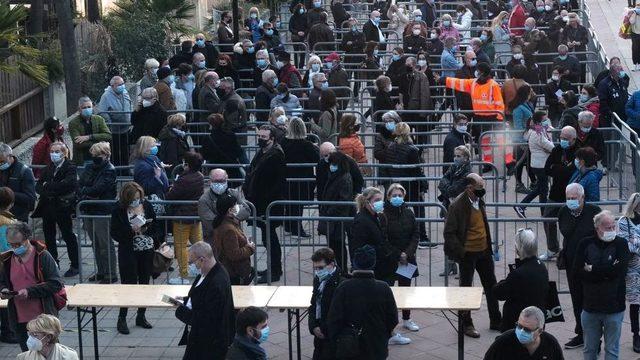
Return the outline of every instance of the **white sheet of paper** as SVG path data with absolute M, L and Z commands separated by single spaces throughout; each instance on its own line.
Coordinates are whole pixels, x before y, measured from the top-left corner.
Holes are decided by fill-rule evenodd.
M 406 278 L 411 279 L 417 268 L 417 266 L 413 264 L 409 263 L 405 265 L 399 264 L 395 274 L 397 274 Z
M 555 93 L 555 94 L 559 99 L 562 96 L 563 92 L 560 88 L 559 91 L 558 89 Z
M 145 220 L 142 217 L 138 215 L 131 219 L 130 222 L 131 226 L 136 226 L 140 227 L 146 224 Z

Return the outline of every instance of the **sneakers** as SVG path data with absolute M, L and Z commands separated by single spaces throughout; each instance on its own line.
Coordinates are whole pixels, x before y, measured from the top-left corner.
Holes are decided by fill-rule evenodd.
M 516 213 L 517 214 L 519 218 L 524 219 L 526 218 L 525 211 L 525 210 L 523 207 L 515 206 L 513 208 Z
M 585 344 L 584 343 L 582 335 L 577 335 L 564 345 L 564 348 L 567 349 L 573 349 L 581 347 Z
M 174 285 L 189 285 L 190 283 L 190 281 L 188 279 L 180 277 L 175 277 L 177 278 L 170 278 L 168 281 L 169 284 Z
M 64 276 L 65 278 L 77 276 L 79 273 L 78 269 L 71 267 L 64 273 Z
M 428 238 L 424 239 L 421 239 L 418 244 L 418 248 L 421 249 L 434 248 L 438 246 L 436 243 L 432 243 Z
M 525 188 L 527 187 L 522 183 L 517 183 L 515 189 L 516 193 L 525 194 L 529 194 L 529 189 Z
M 558 256 L 558 252 L 554 252 L 547 250 L 546 252 L 538 257 L 539 260 L 544 261 L 551 261 L 557 257 Z
M 403 337 L 400 333 L 396 333 L 388 340 L 388 345 L 406 345 L 411 343 L 411 339 L 406 337 Z
M 406 320 L 403 320 L 402 322 L 402 326 L 406 329 L 410 331 L 419 331 L 419 326 L 416 324 L 410 319 Z

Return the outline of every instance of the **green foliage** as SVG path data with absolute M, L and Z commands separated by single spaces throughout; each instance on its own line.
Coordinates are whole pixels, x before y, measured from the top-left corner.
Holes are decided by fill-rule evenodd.
M 64 70 L 62 62 L 62 57 L 60 45 L 59 41 L 55 40 L 49 39 L 45 46 L 41 51 L 40 61 L 42 65 L 46 67 L 49 81 L 51 82 L 60 81 L 64 81 Z
M 48 85 L 49 81 L 46 67 L 39 62 L 41 55 L 40 51 L 36 48 L 29 45 L 27 37 L 23 35 L 23 27 L 16 25 L 24 22 L 28 15 L 27 9 L 22 5 L 18 5 L 11 7 L 4 0 L 0 2 L 0 45 L 0 72 L 21 72 L 43 86 Z
M 126 14 L 126 16 L 114 13 L 105 18 L 105 25 L 111 34 L 112 38 L 112 49 L 116 62 L 116 66 L 125 77 L 130 80 L 136 81 L 142 77 L 143 73 L 143 66 L 146 59 L 153 57 L 165 57 L 169 52 L 167 37 L 164 25 L 156 19 L 150 14 L 136 8 L 133 13 Z
M 123 19 L 136 19 L 135 15 L 141 15 L 145 18 L 156 22 L 163 26 L 167 36 L 172 37 L 177 35 L 194 33 L 194 29 L 186 24 L 191 18 L 193 12 L 196 8 L 195 4 L 189 2 L 189 0 L 117 0 L 115 4 L 116 6 L 112 11 L 113 16 Z

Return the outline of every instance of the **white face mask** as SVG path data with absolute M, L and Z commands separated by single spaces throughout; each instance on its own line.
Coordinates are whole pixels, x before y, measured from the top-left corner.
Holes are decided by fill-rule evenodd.
M 610 242 L 614 240 L 616 237 L 616 231 L 605 231 L 602 236 L 602 241 L 606 242 Z
M 240 210 L 240 206 L 237 204 L 232 208 L 231 213 L 232 215 L 236 216 L 238 215 Z
M 437 38 L 437 33 L 431 33 L 430 36 L 431 39 L 433 39 Z
M 37 352 L 42 350 L 43 346 L 43 344 L 41 340 L 30 335 L 29 334 L 26 344 L 29 350 L 32 351 Z
M 560 78 L 560 76 L 558 75 L 552 75 L 552 80 L 554 81 L 558 81 Z
M 142 100 L 142 106 L 145 108 L 152 106 L 154 103 L 154 101 L 150 100 Z
M 425 60 L 420 60 L 419 59 L 418 64 L 421 67 L 425 67 L 427 65 L 427 61 Z
M 390 85 L 386 87 L 385 90 L 387 92 L 391 92 L 392 90 L 392 86 Z
M 421 30 L 419 29 L 415 29 L 412 31 L 413 35 L 417 35 L 416 36 L 420 35 Z

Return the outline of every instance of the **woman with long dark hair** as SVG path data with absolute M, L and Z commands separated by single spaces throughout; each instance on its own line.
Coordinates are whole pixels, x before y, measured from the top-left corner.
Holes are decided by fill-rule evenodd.
M 49 155 L 49 148 L 51 144 L 58 141 L 63 142 L 62 137 L 64 133 L 64 128 L 60 122 L 56 117 L 51 117 L 44 121 L 43 135 L 33 148 L 32 159 L 32 165 L 45 165 L 47 166 L 51 164 L 51 159 Z M 37 179 L 43 170 L 38 169 L 34 169 L 34 175 Z
M 333 90 L 327 89 L 322 91 L 320 101 L 320 107 L 321 113 L 317 124 L 313 121 L 308 124 L 311 132 L 317 135 L 320 139 L 320 143 L 329 141 L 335 144 L 337 143 L 336 138 L 332 138 L 331 135 L 338 133 L 338 127 L 339 121 L 337 109 L 337 99 Z
M 509 105 L 513 110 L 513 130 L 519 132 L 513 135 L 513 142 L 519 145 L 514 145 L 513 151 L 517 162 L 515 166 L 516 184 L 516 192 L 528 194 L 529 191 L 522 182 L 522 177 L 523 169 L 526 165 L 529 177 L 531 182 L 535 182 L 535 177 L 529 165 L 529 161 L 528 148 L 524 136 L 527 129 L 528 120 L 533 116 L 534 106 L 530 103 L 531 95 L 531 88 L 527 83 L 517 89 L 515 98 L 511 101 Z

